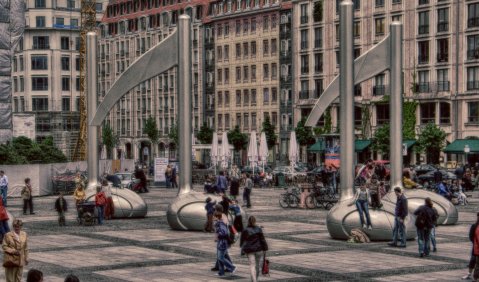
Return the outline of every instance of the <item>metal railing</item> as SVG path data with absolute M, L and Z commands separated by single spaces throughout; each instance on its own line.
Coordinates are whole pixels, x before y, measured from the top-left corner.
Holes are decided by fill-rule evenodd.
M 380 96 L 385 95 L 386 91 L 386 86 L 384 85 L 377 85 L 373 86 L 373 96 Z

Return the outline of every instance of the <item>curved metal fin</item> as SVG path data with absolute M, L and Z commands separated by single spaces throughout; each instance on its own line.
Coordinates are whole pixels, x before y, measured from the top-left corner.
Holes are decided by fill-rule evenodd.
M 390 48 L 390 35 L 389 35 L 371 49 L 359 57 L 354 62 L 355 80 L 355 84 L 358 84 L 377 75 L 390 68 L 390 61 L 385 59 L 386 58 Z M 304 126 L 314 127 L 318 121 L 325 111 L 334 100 L 339 97 L 339 75 L 337 75 L 324 91 L 318 99 L 309 116 Z
M 142 82 L 164 72 L 178 64 L 178 50 L 177 46 L 178 42 L 178 31 L 176 31 L 141 56 L 126 69 L 116 80 L 102 101 L 98 106 L 97 110 L 93 119 L 89 121 L 91 126 L 100 126 L 103 121 L 109 112 L 118 101 L 129 91 Z

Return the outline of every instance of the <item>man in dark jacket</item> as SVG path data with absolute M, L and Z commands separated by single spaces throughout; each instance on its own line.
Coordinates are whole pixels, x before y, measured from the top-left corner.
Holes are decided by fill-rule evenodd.
M 402 192 L 400 187 L 394 187 L 394 191 L 397 197 L 397 200 L 395 210 L 395 222 L 393 230 L 393 235 L 392 242 L 387 244 L 391 246 L 405 248 L 406 246 L 406 233 L 404 221 L 408 214 L 408 204 L 407 199 Z M 400 240 L 400 244 L 398 246 L 398 240 Z
M 113 187 L 117 187 L 120 188 L 121 186 L 121 180 L 119 176 L 115 174 L 105 174 L 105 177 L 107 181 L 111 182 Z
M 476 257 L 474 254 L 474 245 L 471 251 L 471 257 L 468 266 L 468 274 L 461 278 L 464 280 L 466 280 L 471 279 L 471 275 L 474 269 L 475 269 L 476 261 Z M 479 227 L 479 213 L 478 211 L 477 216 L 476 223 L 472 224 L 470 228 L 469 235 L 469 240 L 474 244 L 474 243 L 474 239 L 477 227 Z
M 418 237 L 418 248 L 420 257 L 429 256 L 430 250 L 429 244 L 430 236 L 431 229 L 435 220 L 435 213 L 432 207 L 432 202 L 430 198 L 425 198 L 425 205 L 420 206 L 414 213 L 416 217 L 415 225 L 416 225 Z

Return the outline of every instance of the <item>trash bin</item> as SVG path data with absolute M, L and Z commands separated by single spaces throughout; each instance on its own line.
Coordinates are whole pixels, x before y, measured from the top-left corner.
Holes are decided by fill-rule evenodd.
M 277 181 L 277 186 L 281 187 L 285 186 L 285 175 L 283 173 L 279 173 L 276 175 Z

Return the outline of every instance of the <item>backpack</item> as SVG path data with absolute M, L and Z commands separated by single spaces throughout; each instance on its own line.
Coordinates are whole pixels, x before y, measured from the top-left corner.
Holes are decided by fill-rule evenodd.
M 237 241 L 238 237 L 238 233 L 236 229 L 233 225 L 228 225 L 228 235 L 227 239 L 228 245 L 232 245 Z
M 422 211 L 416 216 L 415 225 L 416 227 L 420 229 L 424 228 L 429 226 L 427 215 L 426 214 L 425 215 L 426 211 Z
M 362 230 L 355 228 L 351 230 L 350 241 L 356 243 L 369 243 L 370 241 L 369 237 L 362 231 Z M 348 241 L 349 243 L 349 240 Z

